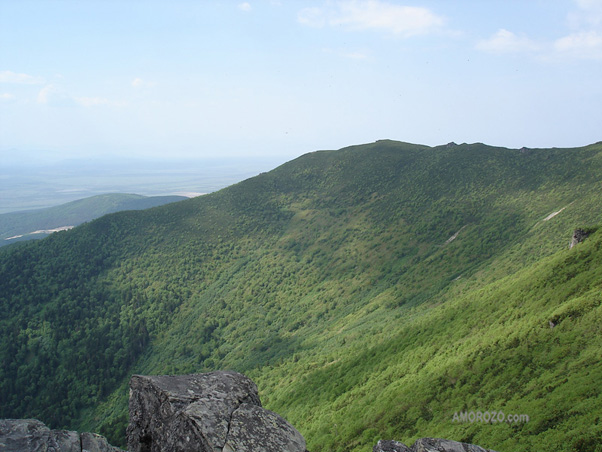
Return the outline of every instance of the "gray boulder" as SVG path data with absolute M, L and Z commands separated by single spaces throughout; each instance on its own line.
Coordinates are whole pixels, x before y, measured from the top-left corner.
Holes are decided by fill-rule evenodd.
M 133 376 L 130 382 L 130 423 L 127 430 L 129 452 L 193 452 L 305 452 L 305 440 L 288 422 L 278 415 L 262 408 L 255 383 L 244 375 L 235 372 L 220 371 L 208 373 L 178 376 Z
M 222 452 L 255 451 L 305 451 L 306 444 L 302 435 L 280 416 L 259 406 L 248 404 L 242 404 L 232 415 L 228 437 Z M 269 448 L 265 442 L 269 437 Z
M 81 448 L 82 452 L 123 452 L 122 450 L 116 447 L 111 446 L 108 442 L 103 436 L 94 433 L 84 432 L 80 434 L 81 444 Z
M 97 452 L 117 452 L 121 450 L 111 446 L 103 436 L 87 433 L 80 434 L 74 431 L 58 430 L 51 430 L 43 423 L 34 419 L 6 419 L 0 421 L 0 450 L 4 452 Z
M 496 452 L 491 450 L 482 448 L 480 446 L 443 439 L 427 438 L 422 438 L 415 442 L 411 449 L 412 452 Z
M 575 229 L 572 236 L 571 240 L 569 244 L 569 249 L 571 249 L 578 244 L 584 241 L 590 234 L 591 233 L 583 229 Z
M 487 449 L 474 445 L 445 439 L 427 438 L 420 438 L 410 448 L 402 443 L 395 441 L 380 440 L 373 448 L 373 452 L 495 452 L 495 451 Z
M 379 440 L 377 444 L 373 448 L 373 452 L 411 452 L 411 449 L 404 444 L 400 442 L 388 440 Z

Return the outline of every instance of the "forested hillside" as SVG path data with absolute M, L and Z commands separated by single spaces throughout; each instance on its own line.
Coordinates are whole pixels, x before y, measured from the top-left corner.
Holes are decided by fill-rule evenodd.
M 206 196 L 137 212 L 118 212 L 40 241 L 0 251 L 0 417 L 36 417 L 51 426 L 100 431 L 115 444 L 124 444 L 128 380 L 132 373 L 186 373 L 230 368 L 247 374 L 257 382 L 266 407 L 283 415 L 304 434 L 311 451 L 367 451 L 381 437 L 412 443 L 418 437 L 441 436 L 479 444 L 502 452 L 519 450 L 578 451 L 602 450 L 601 404 L 602 237 L 595 227 L 602 222 L 602 143 L 575 149 L 504 149 L 478 144 L 431 147 L 381 140 L 371 144 L 308 154 L 268 172 Z M 451 422 L 455 412 L 468 410 L 528 414 L 529 423 L 497 424 Z M 568 243 L 576 227 L 590 227 L 591 236 L 569 251 Z
M 126 210 L 142 210 L 186 199 L 181 196 L 153 196 L 149 197 L 135 194 L 117 193 L 110 193 L 90 197 L 74 201 L 61 205 L 49 208 L 0 214 L 0 246 L 8 245 L 15 242 L 46 237 L 50 233 L 43 231 L 64 227 L 72 227 L 100 217 L 106 214 Z

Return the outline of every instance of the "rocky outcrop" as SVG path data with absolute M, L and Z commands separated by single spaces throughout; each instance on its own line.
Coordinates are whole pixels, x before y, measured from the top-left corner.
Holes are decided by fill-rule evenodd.
M 184 452 L 188 451 L 203 452 L 305 452 L 305 439 L 289 423 L 277 414 L 262 408 L 256 385 L 247 377 L 239 373 L 219 371 L 210 373 L 179 376 L 133 376 L 130 382 L 130 423 L 127 430 L 129 452 Z
M 411 452 L 411 449 L 404 444 L 400 442 L 388 440 L 379 440 L 377 444 L 373 448 L 373 452 Z
M 128 451 L 133 452 L 307 452 L 305 440 L 298 431 L 279 415 L 262 408 L 255 382 L 243 375 L 229 370 L 208 373 L 177 376 L 132 376 L 130 383 L 130 423 L 127 429 Z M 110 445 L 104 437 L 95 434 L 61 430 L 51 430 L 38 420 L 0 420 L 0 452 L 124 452 Z M 475 445 L 442 439 L 422 438 L 409 447 L 400 442 L 382 439 L 373 447 L 373 452 L 495 452 Z
M 412 447 L 412 452 L 495 452 L 495 451 L 483 448 L 479 446 L 445 439 L 423 438 L 416 441 Z
M 582 242 L 589 236 L 590 232 L 583 229 L 575 229 L 572 236 L 571 240 L 569 244 L 569 249 L 571 249 L 577 244 Z
M 111 446 L 104 437 L 90 433 L 78 433 L 74 431 L 58 430 L 51 430 L 43 423 L 34 419 L 17 420 L 16 419 L 0 420 L 0 450 L 4 452 L 44 452 L 48 451 L 65 452 L 120 452 L 120 449 Z
M 412 447 L 408 447 L 402 443 L 394 441 L 389 441 L 381 440 L 373 447 L 373 452 L 495 452 L 495 451 L 483 448 L 475 445 L 459 442 L 444 439 L 428 438 L 424 438 L 416 440 Z

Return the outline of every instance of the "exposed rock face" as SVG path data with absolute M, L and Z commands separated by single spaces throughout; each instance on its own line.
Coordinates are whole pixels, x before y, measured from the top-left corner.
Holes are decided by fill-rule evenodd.
M 423 438 L 416 441 L 411 448 L 408 447 L 401 443 L 394 441 L 388 441 L 380 440 L 373 449 L 373 452 L 496 452 L 479 446 L 443 439 L 427 438 Z
M 396 441 L 386 440 L 379 440 L 377 444 L 373 448 L 373 452 L 411 452 L 411 449 L 404 444 Z
M 412 452 L 494 452 L 494 451 L 470 444 L 443 439 L 423 438 L 416 441 L 412 447 Z
M 73 431 L 57 430 L 51 430 L 41 422 L 33 419 L 19 420 L 0 420 L 0 450 L 4 452 L 43 452 L 47 451 L 66 452 L 117 452 L 121 450 L 111 446 L 104 437 L 90 433 L 78 433 Z
M 256 386 L 252 380 L 238 372 L 219 372 L 178 376 L 133 376 L 130 382 L 130 423 L 127 430 L 129 452 L 169 452 L 173 451 L 218 452 L 305 452 L 305 440 L 288 422 L 278 415 L 262 408 Z
M 575 229 L 573 233 L 573 235 L 569 245 L 569 249 L 571 249 L 577 244 L 582 242 L 589 236 L 589 232 L 586 231 L 582 229 Z

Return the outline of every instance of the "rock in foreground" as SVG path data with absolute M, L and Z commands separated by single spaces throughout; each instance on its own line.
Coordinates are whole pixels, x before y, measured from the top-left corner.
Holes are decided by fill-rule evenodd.
M 235 372 L 220 371 L 208 373 L 177 376 L 133 376 L 130 382 L 130 423 L 127 429 L 128 451 L 133 452 L 307 452 L 305 440 L 298 431 L 279 415 L 262 408 L 255 383 L 244 375 Z M 123 452 L 108 443 L 104 437 L 95 434 L 61 430 L 51 430 L 40 421 L 31 419 L 21 420 L 0 420 L 0 452 Z M 399 442 L 381 440 L 373 447 L 373 452 L 495 452 L 475 445 L 442 439 L 421 438 L 411 448 Z
M 417 440 L 412 447 L 408 447 L 402 443 L 395 441 L 380 440 L 373 448 L 373 452 L 495 452 L 495 451 L 487 449 L 471 444 L 463 443 L 445 439 L 427 438 L 423 438 Z
M 396 441 L 386 440 L 380 440 L 373 448 L 373 452 L 411 452 L 411 449 L 404 444 Z
M 305 452 L 305 441 L 301 434 L 279 415 L 262 408 L 256 386 L 252 380 L 239 373 L 219 371 L 210 373 L 179 376 L 133 376 L 130 382 L 130 423 L 127 430 L 128 448 L 130 452 L 294 452 Z
M 4 452 L 43 452 L 47 451 L 70 452 L 121 452 L 121 450 L 110 445 L 104 437 L 90 433 L 78 433 L 74 431 L 58 430 L 51 430 L 43 423 L 34 419 L 17 420 L 9 419 L 0 421 L 0 450 Z

